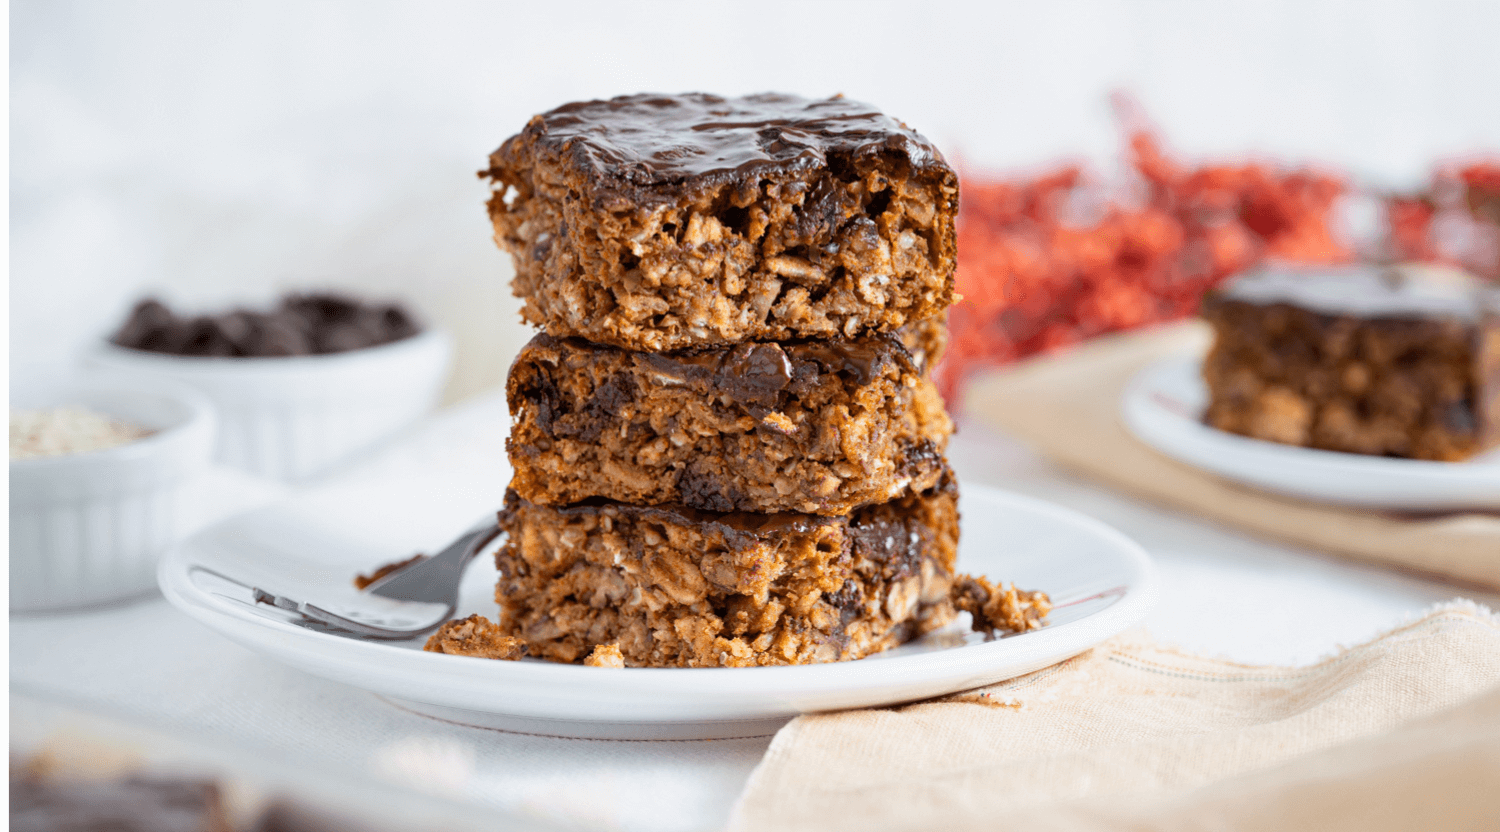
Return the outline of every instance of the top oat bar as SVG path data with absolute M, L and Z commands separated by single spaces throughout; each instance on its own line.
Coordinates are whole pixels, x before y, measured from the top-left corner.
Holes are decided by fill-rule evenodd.
M 771 93 L 731 99 L 695 93 L 679 95 L 635 95 L 566 105 L 538 116 L 491 155 L 489 169 L 481 172 L 495 189 L 488 204 L 497 243 L 512 254 L 517 268 L 513 289 L 525 302 L 523 317 L 555 336 L 573 336 L 630 350 L 657 351 L 765 340 L 848 337 L 892 330 L 906 323 L 941 315 L 952 300 L 958 182 L 953 170 L 926 138 L 868 105 L 838 97 L 816 100 Z

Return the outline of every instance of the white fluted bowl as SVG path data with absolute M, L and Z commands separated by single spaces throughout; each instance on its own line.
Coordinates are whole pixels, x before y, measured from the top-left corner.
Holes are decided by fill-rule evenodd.
M 24 611 L 90 607 L 148 593 L 154 589 L 156 559 L 181 536 L 179 505 L 183 490 L 210 465 L 214 436 L 214 412 L 206 399 L 192 391 L 112 380 L 26 381 L 11 388 L 11 405 L 31 410 L 77 404 L 154 431 L 153 435 L 126 444 L 94 452 L 10 461 L 10 609 Z
M 441 331 L 432 330 L 386 345 L 328 355 L 253 358 L 187 357 L 152 353 L 105 344 L 90 357 L 91 365 L 108 371 L 166 378 L 195 388 L 210 399 L 218 412 L 219 428 L 216 456 L 220 462 L 281 481 L 297 481 L 318 475 L 415 423 L 435 406 L 445 383 L 451 354 L 451 338 Z

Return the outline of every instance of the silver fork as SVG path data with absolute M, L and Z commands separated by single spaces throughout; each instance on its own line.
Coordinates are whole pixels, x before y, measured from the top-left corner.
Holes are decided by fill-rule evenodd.
M 452 617 L 457 604 L 459 586 L 465 569 L 474 556 L 501 533 L 494 518 L 476 524 L 435 555 L 399 569 L 366 587 L 365 593 L 408 604 L 403 606 L 383 603 L 360 606 L 341 604 L 337 611 L 248 585 L 213 570 L 198 568 L 248 589 L 255 605 L 266 604 L 290 614 L 285 620 L 313 629 L 382 640 L 394 640 L 414 638 L 435 629 Z

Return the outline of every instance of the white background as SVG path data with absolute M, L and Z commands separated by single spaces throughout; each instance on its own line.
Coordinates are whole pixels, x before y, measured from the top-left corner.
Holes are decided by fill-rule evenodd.
M 1290 160 L 1334 164 L 1376 185 L 1412 186 L 1437 158 L 1500 147 L 1500 3 L 1271 1 L 1240 3 L 1110 1 L 1001 3 L 889 2 L 569 3 L 99 2 L 11 2 L 11 365 L 63 360 L 111 329 L 136 297 L 149 290 L 192 310 L 263 301 L 290 287 L 343 286 L 407 298 L 460 337 L 460 361 L 451 396 L 496 384 L 525 333 L 514 320 L 506 259 L 491 244 L 476 169 L 532 114 L 570 100 L 649 90 L 742 93 L 771 89 L 866 99 L 909 122 L 969 166 L 1013 170 L 1066 158 L 1115 165 L 1121 141 L 1107 101 L 1112 89 L 1133 91 L 1176 151 L 1195 158 L 1263 153 Z

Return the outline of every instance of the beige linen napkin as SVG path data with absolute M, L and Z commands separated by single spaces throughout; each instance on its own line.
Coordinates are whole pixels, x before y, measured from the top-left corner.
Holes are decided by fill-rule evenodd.
M 1484 514 L 1412 516 L 1346 508 L 1277 495 L 1223 479 L 1159 454 L 1130 435 L 1118 417 L 1122 392 L 1138 371 L 1158 359 L 1177 354 L 1203 352 L 1210 338 L 1206 327 L 1194 322 L 1146 332 L 1103 338 L 1057 356 L 1044 357 L 976 378 L 968 389 L 963 408 L 967 414 L 1028 443 L 1058 463 L 1136 495 L 1270 537 L 1348 557 L 1377 562 L 1488 589 L 1500 590 L 1500 516 Z
M 800 717 L 781 730 L 753 775 L 731 823 L 734 830 L 1029 830 L 1208 829 L 1429 830 L 1500 829 L 1500 618 L 1474 603 L 1459 601 L 1436 608 L 1418 620 L 1307 668 L 1259 667 L 1191 655 L 1128 634 L 1054 667 L 987 688 L 902 707 Z

